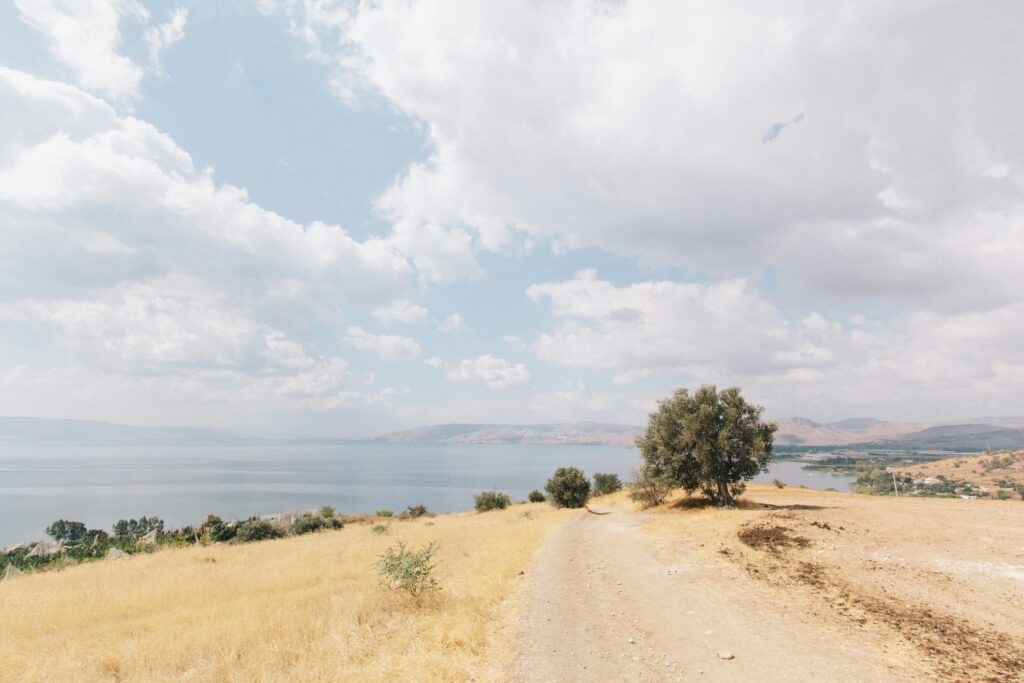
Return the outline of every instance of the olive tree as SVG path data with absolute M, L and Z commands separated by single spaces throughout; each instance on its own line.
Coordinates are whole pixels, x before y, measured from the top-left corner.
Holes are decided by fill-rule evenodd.
M 734 497 L 743 491 L 745 481 L 767 470 L 770 461 L 776 424 L 762 420 L 763 408 L 746 402 L 737 386 L 718 391 L 714 385 L 703 385 L 691 394 L 687 389 L 679 389 L 670 398 L 659 401 L 658 410 L 651 414 L 645 432 L 636 441 L 649 475 L 691 493 L 698 489 L 719 506 L 734 505 Z

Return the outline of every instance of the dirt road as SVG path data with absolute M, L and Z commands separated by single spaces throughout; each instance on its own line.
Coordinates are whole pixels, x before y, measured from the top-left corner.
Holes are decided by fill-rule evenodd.
M 557 531 L 531 573 L 519 646 L 510 677 L 514 682 L 625 681 L 868 681 L 913 680 L 914 674 L 887 666 L 872 644 L 842 623 L 831 624 L 809 617 L 800 609 L 778 604 L 755 580 L 709 559 L 700 548 L 674 547 L 674 564 L 661 563 L 647 550 L 642 529 L 648 515 L 618 507 L 593 507 L 595 514 L 585 512 Z

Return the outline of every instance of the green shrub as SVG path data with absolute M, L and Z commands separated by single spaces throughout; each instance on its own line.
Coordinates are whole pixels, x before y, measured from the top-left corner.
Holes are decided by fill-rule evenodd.
M 613 493 L 621 489 L 623 485 L 618 475 L 613 473 L 595 473 L 593 476 L 594 483 L 593 490 L 593 495 L 598 496 Z
M 294 534 L 299 535 L 319 531 L 325 528 L 328 524 L 326 520 L 322 517 L 314 516 L 310 514 L 304 514 L 294 520 L 291 526 Z
M 437 542 L 432 542 L 419 551 L 409 550 L 401 540 L 397 545 L 389 548 L 385 554 L 379 557 L 375 565 L 381 577 L 382 584 L 388 587 L 402 590 L 415 597 L 441 589 L 434 575 L 436 565 L 433 560 L 439 546 Z
M 235 538 L 240 542 L 245 543 L 265 540 L 279 538 L 284 535 L 280 529 L 267 521 L 254 518 L 246 521 L 238 526 Z
M 493 491 L 483 491 L 474 496 L 475 508 L 478 512 L 484 512 L 496 509 L 504 509 L 511 504 L 511 499 L 507 494 L 491 490 Z
M 585 506 L 590 494 L 590 483 L 581 470 L 573 467 L 563 467 L 557 469 L 554 474 L 545 485 L 545 489 L 550 496 L 552 502 L 558 507 L 579 508 Z
M 323 518 L 328 519 L 335 517 L 335 508 L 331 506 L 327 505 L 320 506 L 320 513 Z
M 425 505 L 420 504 L 420 505 L 409 505 L 406 510 L 400 514 L 400 518 L 406 519 L 413 518 L 417 518 L 429 515 L 430 514 Z
M 379 535 L 383 535 L 389 532 L 389 525 L 385 524 L 375 524 L 371 529 L 372 532 Z
M 545 502 L 546 498 L 542 492 L 538 490 L 534 490 L 529 493 L 528 498 L 529 502 L 534 503 L 540 503 Z
M 381 509 L 374 514 L 378 517 L 389 518 L 393 516 L 393 511 L 389 509 Z
M 629 485 L 630 490 L 629 497 L 644 509 L 660 505 L 665 502 L 673 487 L 667 481 L 654 475 L 649 467 L 642 467 L 634 470 L 632 480 Z

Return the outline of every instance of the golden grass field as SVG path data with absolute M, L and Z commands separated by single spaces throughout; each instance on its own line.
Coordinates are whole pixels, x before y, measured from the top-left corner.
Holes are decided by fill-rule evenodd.
M 368 524 L 274 541 L 165 550 L 150 555 L 91 563 L 61 571 L 37 574 L 0 584 L 0 681 L 384 681 L 407 680 L 485 681 L 502 679 L 514 643 L 522 576 L 551 530 L 576 511 L 559 511 L 545 504 L 530 504 L 481 514 L 465 513 L 391 523 L 388 535 L 373 534 Z M 380 586 L 373 561 L 399 539 L 417 549 L 434 540 L 440 543 L 437 575 L 444 590 L 418 604 L 400 593 Z

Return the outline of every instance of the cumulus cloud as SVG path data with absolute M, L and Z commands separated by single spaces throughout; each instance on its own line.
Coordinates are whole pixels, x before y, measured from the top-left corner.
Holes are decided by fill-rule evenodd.
M 383 324 L 388 324 L 397 322 L 406 323 L 421 323 L 426 322 L 429 316 L 429 311 L 425 308 L 403 299 L 394 301 L 386 306 L 375 308 L 372 312 L 372 316 L 379 322 Z
M 1024 69 L 1024 54 L 1007 28 L 1024 18 L 1024 6 L 958 7 L 862 2 L 853 8 L 798 2 L 721 10 L 697 2 L 545 3 L 526 12 L 513 0 L 476 5 L 387 0 L 350 7 L 311 2 L 284 3 L 299 31 L 351 93 L 372 88 L 425 126 L 434 150 L 381 195 L 378 204 L 404 246 L 438 268 L 437 248 L 458 245 L 459 263 L 451 272 L 466 272 L 474 249 L 499 250 L 523 234 L 569 247 L 597 246 L 651 263 L 680 265 L 724 277 L 771 267 L 787 294 L 799 300 L 807 291 L 836 300 L 881 296 L 892 304 L 944 311 L 1005 305 L 1024 287 L 1018 264 L 1024 252 L 1020 229 L 1008 234 L 1024 207 L 1024 134 L 1006 113 L 1006 103 L 1024 101 L 1024 84 L 1013 75 Z
M 790 325 L 784 316 L 744 279 L 707 284 L 685 283 L 667 281 L 639 282 L 621 288 L 599 278 L 595 270 L 579 271 L 572 280 L 532 285 L 526 293 L 534 301 L 549 301 L 553 313 L 563 321 L 555 330 L 542 334 L 533 345 L 535 353 L 544 360 L 574 367 L 600 368 L 620 371 L 620 380 L 639 377 L 651 369 L 713 367 L 738 374 L 777 373 L 793 367 L 813 366 L 833 361 L 833 353 Z
M 525 366 L 521 363 L 514 364 L 504 359 L 485 354 L 476 358 L 463 360 L 448 372 L 448 378 L 453 382 L 472 381 L 482 382 L 491 389 L 525 388 L 531 384 L 531 375 Z
M 246 396 L 292 406 L 325 405 L 341 400 L 362 400 L 344 388 L 350 371 L 345 360 L 318 351 L 311 340 L 310 323 L 340 322 L 346 306 L 383 306 L 416 280 L 409 263 L 382 240 L 355 241 L 338 226 L 316 223 L 301 225 L 257 206 L 240 188 L 215 183 L 209 170 L 195 168 L 189 155 L 164 133 L 139 119 L 119 116 L 108 104 L 80 90 L 0 67 L 0 266 L 0 320 L 21 333 L 30 332 L 58 350 L 83 375 L 138 376 L 134 391 L 168 394 L 170 400 L 230 402 Z M 96 383 L 109 388 L 118 383 L 111 380 Z
M 147 28 L 145 34 L 145 40 L 148 46 L 150 67 L 160 73 L 160 55 L 169 46 L 183 39 L 185 35 L 185 27 L 189 11 L 185 8 L 177 8 L 167 22 Z
M 145 6 L 134 0 L 16 0 L 16 5 L 24 20 L 47 38 L 51 53 L 73 73 L 77 83 L 86 89 L 116 102 L 129 103 L 137 97 L 139 84 L 146 70 L 130 58 L 121 53 L 122 23 L 127 20 L 143 25 L 148 25 L 150 14 Z M 159 55 L 165 48 L 183 38 L 188 11 L 178 7 L 166 23 L 145 28 L 144 39 L 148 48 L 151 67 L 159 72 Z
M 357 326 L 349 326 L 346 330 L 344 341 L 355 348 L 375 353 L 385 359 L 410 359 L 419 356 L 421 350 L 419 344 L 412 338 L 395 335 L 381 334 L 373 334 Z
M 458 313 L 454 313 L 446 317 L 446 318 L 443 322 L 438 325 L 438 329 L 443 332 L 452 332 L 466 329 L 462 316 Z

